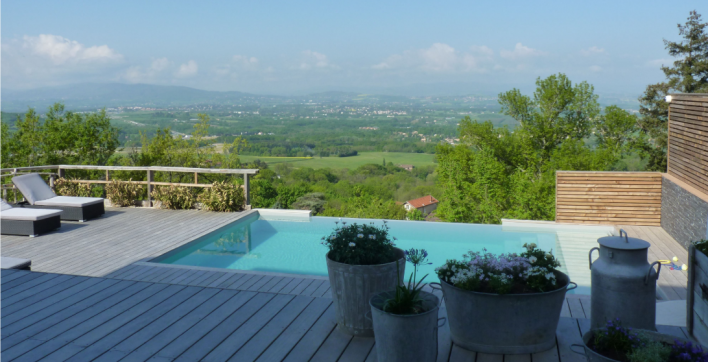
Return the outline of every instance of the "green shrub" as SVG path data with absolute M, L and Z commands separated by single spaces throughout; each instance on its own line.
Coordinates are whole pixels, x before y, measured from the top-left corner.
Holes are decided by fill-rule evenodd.
M 132 179 L 128 181 L 118 181 L 114 180 L 105 186 L 106 198 L 111 201 L 111 205 L 121 207 L 126 206 L 130 206 L 134 204 L 134 200 L 138 199 L 144 192 L 143 186 L 132 181 Z
M 668 361 L 672 350 L 671 346 L 665 344 L 657 341 L 653 341 L 646 338 L 640 334 L 639 335 L 640 340 L 645 341 L 642 346 L 634 349 L 627 355 L 629 362 L 661 362 Z
M 693 242 L 696 249 L 701 252 L 707 255 L 708 255 L 708 239 L 704 239 L 696 241 Z
M 315 192 L 306 194 L 298 198 L 291 206 L 292 209 L 303 210 L 311 210 L 313 215 L 317 215 L 323 211 L 325 203 L 325 197 L 324 193 L 319 192 Z
M 342 222 L 341 228 L 337 220 L 335 229 L 328 237 L 322 237 L 322 244 L 329 248 L 329 255 L 332 260 L 338 262 L 353 265 L 373 265 L 394 262 L 396 259 L 394 249 L 394 243 L 389 239 L 388 234 L 389 228 L 385 221 L 381 227 L 374 226 L 372 221 L 369 225 L 353 223 L 347 226 L 347 222 Z
M 92 185 L 87 183 L 78 183 L 73 180 L 69 180 L 64 178 L 59 178 L 54 183 L 55 187 L 55 191 L 56 195 L 65 196 L 92 197 Z
M 425 217 L 420 210 L 416 209 L 414 209 L 410 211 L 409 210 L 406 217 L 408 220 L 417 221 L 424 221 Z
M 245 203 L 245 198 L 243 189 L 240 186 L 223 181 L 221 182 L 214 182 L 211 188 L 205 188 L 198 197 L 198 201 L 202 204 L 204 209 L 211 211 L 224 212 L 243 210 Z
M 194 193 L 191 188 L 185 187 L 180 187 L 171 185 L 169 186 L 156 186 L 151 194 L 152 198 L 161 202 L 164 207 L 168 209 L 191 209 L 194 202 Z

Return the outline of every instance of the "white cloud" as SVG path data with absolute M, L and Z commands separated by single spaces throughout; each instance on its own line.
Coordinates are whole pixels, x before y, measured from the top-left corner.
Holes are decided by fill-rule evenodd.
M 301 60 L 299 68 L 305 70 L 316 68 L 322 69 L 333 68 L 338 68 L 330 63 L 328 58 L 326 55 L 313 51 L 307 50 L 302 52 Z
M 21 46 L 28 56 L 29 55 L 49 60 L 54 64 L 59 65 L 70 63 L 92 63 L 119 62 L 123 60 L 123 56 L 106 45 L 87 47 L 77 41 L 73 41 L 58 35 L 44 34 L 37 36 L 24 35 Z
M 169 59 L 162 57 L 164 58 L 158 58 L 153 60 L 151 64 L 151 70 L 155 71 L 156 72 L 161 72 L 165 70 L 169 67 L 171 63 L 167 60 Z
M 239 55 L 234 55 L 232 58 L 233 62 L 239 65 L 241 65 L 245 67 L 253 67 L 258 65 L 259 63 L 258 59 L 254 57 L 251 57 Z
M 600 66 L 594 65 L 592 66 L 590 66 L 589 69 L 594 72 L 598 72 L 602 71 L 602 68 Z
M 175 75 L 178 77 L 183 78 L 192 77 L 196 75 L 198 71 L 198 64 L 193 60 L 189 60 L 186 64 L 181 64 L 178 70 Z
M 132 83 L 144 83 L 165 80 L 166 72 L 169 68 L 173 67 L 172 63 L 165 57 L 161 58 L 153 59 L 149 67 L 145 67 L 138 65 L 129 67 L 121 77 Z
M 546 54 L 545 52 L 522 45 L 522 43 L 517 43 L 512 51 L 502 50 L 500 52 L 501 57 L 507 59 L 511 59 L 513 60 L 541 56 Z
M 592 47 L 585 49 L 581 49 L 580 52 L 583 56 L 590 56 L 594 55 L 603 54 L 605 53 L 605 49 L 597 47 L 598 46 L 592 46 Z
M 466 71 L 484 71 L 481 63 L 492 59 L 493 51 L 486 46 L 472 47 L 471 52 L 463 53 L 458 51 L 448 44 L 440 43 L 434 43 L 430 48 L 420 49 L 406 51 L 401 54 L 392 55 L 382 62 L 371 66 L 372 69 L 380 70 L 393 69 L 416 69 L 431 73 Z

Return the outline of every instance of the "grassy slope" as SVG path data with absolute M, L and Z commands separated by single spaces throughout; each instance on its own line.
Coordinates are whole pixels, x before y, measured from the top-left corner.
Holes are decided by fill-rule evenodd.
M 422 166 L 433 165 L 434 155 L 429 154 L 386 152 L 361 152 L 357 156 L 345 157 L 315 157 L 310 159 L 294 157 L 278 157 L 240 156 L 241 162 L 249 162 L 258 159 L 265 162 L 270 165 L 285 162 L 289 162 L 295 167 L 326 168 L 339 169 L 346 168 L 353 169 L 365 164 L 383 164 L 384 157 L 387 162 L 392 162 L 397 165 L 400 164 L 411 164 L 415 166 Z

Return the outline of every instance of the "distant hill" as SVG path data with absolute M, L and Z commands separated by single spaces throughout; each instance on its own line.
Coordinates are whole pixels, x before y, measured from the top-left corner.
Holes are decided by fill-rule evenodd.
M 159 107 L 207 104 L 218 104 L 259 100 L 265 101 L 269 99 L 274 100 L 280 98 L 275 96 L 261 96 L 239 92 L 224 92 L 208 91 L 180 86 L 168 86 L 141 84 L 102 83 L 85 83 L 55 87 L 51 87 L 17 91 L 9 90 L 2 90 L 2 105 L 3 111 L 25 111 L 30 106 L 42 110 L 56 102 L 63 102 L 70 109 L 92 109 L 106 107 L 130 106 Z

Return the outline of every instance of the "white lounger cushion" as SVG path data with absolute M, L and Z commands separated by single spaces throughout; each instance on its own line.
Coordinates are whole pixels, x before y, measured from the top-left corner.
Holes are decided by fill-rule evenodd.
M 4 211 L 12 208 L 10 204 L 7 203 L 4 199 L 0 199 L 0 210 Z
M 33 173 L 34 174 L 29 174 L 13 177 L 12 181 L 22 193 L 27 201 L 32 205 L 41 200 L 44 200 L 56 197 L 56 195 L 40 176 L 39 174 Z
M 5 269 L 21 269 L 29 267 L 31 264 L 31 260 L 11 257 L 0 257 L 0 268 Z
M 41 209 L 23 208 L 11 208 L 9 209 L 0 211 L 0 219 L 11 220 L 36 221 L 60 215 L 62 210 Z
M 38 201 L 34 203 L 34 205 L 47 206 L 53 206 L 76 207 L 80 207 L 93 204 L 101 203 L 105 202 L 103 198 L 82 197 L 60 196 L 56 196 L 49 199 Z

